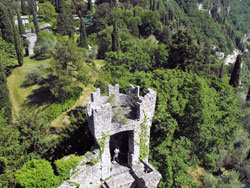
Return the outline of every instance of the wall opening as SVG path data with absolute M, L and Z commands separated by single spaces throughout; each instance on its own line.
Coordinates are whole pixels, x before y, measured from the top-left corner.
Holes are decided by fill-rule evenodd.
M 133 143 L 134 145 L 133 136 L 133 131 L 125 131 L 113 135 L 110 137 L 110 141 L 109 145 L 110 147 L 111 161 L 114 161 L 115 149 L 119 149 L 118 158 L 117 162 L 121 165 L 127 166 L 131 166 L 131 159 L 133 151 Z

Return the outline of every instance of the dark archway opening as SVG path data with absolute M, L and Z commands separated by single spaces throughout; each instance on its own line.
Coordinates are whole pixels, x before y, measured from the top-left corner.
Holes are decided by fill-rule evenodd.
M 128 166 L 130 166 L 131 162 L 131 153 L 133 153 L 133 132 L 131 131 L 125 131 L 112 135 L 110 138 L 110 142 L 109 144 L 110 148 L 111 160 L 113 161 L 115 153 L 114 152 L 115 148 L 119 149 L 118 160 L 115 162 L 117 162 L 121 165 Z

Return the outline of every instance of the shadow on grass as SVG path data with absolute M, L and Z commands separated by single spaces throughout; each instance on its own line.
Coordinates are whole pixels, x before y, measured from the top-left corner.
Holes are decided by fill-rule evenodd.
M 92 148 L 95 144 L 95 139 L 92 135 L 88 127 L 88 123 L 86 114 L 85 112 L 86 108 L 80 107 L 77 108 L 68 112 L 68 114 L 70 117 L 70 123 L 69 125 L 65 125 L 64 129 L 59 133 L 58 132 L 59 137 L 57 141 L 56 145 L 47 152 L 47 156 L 43 156 L 46 158 L 53 161 L 55 160 L 71 154 L 83 155 Z M 49 130 L 52 131 L 54 130 Z
M 55 102 L 56 102 L 56 100 L 55 98 L 48 88 L 44 87 L 41 87 L 32 91 L 32 95 L 31 93 L 28 97 L 27 96 L 28 100 L 26 104 L 28 106 L 41 106 L 47 104 L 51 104 Z

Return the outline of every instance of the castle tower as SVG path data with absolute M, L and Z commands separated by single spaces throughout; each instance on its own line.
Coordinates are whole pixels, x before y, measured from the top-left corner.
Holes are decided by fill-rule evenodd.
M 65 181 L 57 188 L 69 188 L 73 186 L 69 182 L 77 183 L 80 188 L 118 188 L 116 187 L 125 188 L 129 187 L 148 188 L 156 188 L 161 178 L 161 174 L 151 165 L 148 162 L 149 145 L 150 135 L 150 126 L 151 126 L 154 114 L 156 99 L 156 92 L 148 88 L 146 95 L 140 97 L 140 88 L 138 87 L 129 86 L 128 93 L 126 94 L 119 93 L 119 85 L 112 86 L 108 85 L 108 96 L 101 96 L 100 89 L 97 89 L 95 92 L 91 93 L 91 97 L 87 101 L 88 126 L 91 132 L 99 146 L 100 150 L 95 150 L 86 153 L 81 161 L 73 171 L 69 180 Z M 119 155 L 117 157 L 117 150 L 119 151 Z
M 150 126 L 151 126 L 154 114 L 156 99 L 156 92 L 148 88 L 147 94 L 144 96 L 140 96 L 139 93 L 140 88 L 138 87 L 129 86 L 128 94 L 121 94 L 119 91 L 119 85 L 112 86 L 108 85 L 108 96 L 101 96 L 99 88 L 95 92 L 91 93 L 91 99 L 87 99 L 87 108 L 89 127 L 91 132 L 99 144 L 101 149 L 101 159 L 102 180 L 110 176 L 110 172 L 113 150 L 116 147 L 120 148 L 121 152 L 121 157 L 124 163 L 131 167 L 138 165 L 139 161 L 142 159 L 146 162 L 148 162 L 148 156 L 150 132 Z

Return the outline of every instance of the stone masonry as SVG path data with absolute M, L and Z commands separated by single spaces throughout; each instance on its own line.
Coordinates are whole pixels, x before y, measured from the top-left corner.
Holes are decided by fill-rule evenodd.
M 87 109 L 89 129 L 95 138 L 100 148 L 100 156 L 97 163 L 94 167 L 96 172 L 95 174 L 99 176 L 99 185 L 92 185 L 93 188 L 100 186 L 100 185 L 105 188 L 130 187 L 138 187 L 142 188 L 146 187 L 151 188 L 156 188 L 162 176 L 155 170 L 153 166 L 148 163 L 148 152 L 144 151 L 139 147 L 143 145 L 144 150 L 148 151 L 150 136 L 150 128 L 153 119 L 156 101 L 156 92 L 151 89 L 147 89 L 147 94 L 143 96 L 139 95 L 140 86 L 133 87 L 132 84 L 129 88 L 128 94 L 123 94 L 119 92 L 119 86 L 118 84 L 114 86 L 108 85 L 108 96 L 101 96 L 99 87 L 95 92 L 91 93 L 91 98 L 87 99 Z M 120 157 L 120 161 L 116 162 L 112 161 L 112 157 L 114 148 L 118 148 L 121 150 Z M 82 187 L 86 187 L 86 183 L 82 182 L 82 178 L 78 178 L 74 175 L 74 179 L 69 179 L 77 183 Z M 69 187 L 67 183 L 60 186 L 61 188 Z M 142 157 L 141 153 L 144 153 L 143 158 Z

